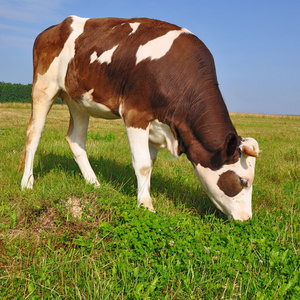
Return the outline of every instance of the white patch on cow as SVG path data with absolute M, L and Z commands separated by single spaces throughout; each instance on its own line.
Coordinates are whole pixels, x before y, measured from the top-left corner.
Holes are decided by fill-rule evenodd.
M 49 89 L 58 91 L 59 88 L 65 90 L 65 79 L 68 66 L 70 60 L 74 58 L 75 52 L 75 42 L 78 37 L 83 33 L 85 24 L 88 19 L 86 18 L 81 18 L 76 16 L 72 16 L 73 21 L 71 27 L 73 30 L 70 35 L 66 41 L 62 50 L 58 56 L 54 59 L 46 73 L 42 75 L 38 74 L 38 81 L 40 81 L 35 84 L 38 86 L 45 86 L 45 89 Z M 52 82 L 52 87 L 49 86 L 49 82 Z
M 110 30 L 115 30 L 118 26 L 122 26 L 128 23 L 122 23 L 119 25 L 117 25 L 111 28 L 113 29 Z
M 199 164 L 195 166 L 195 171 L 200 181 L 202 186 L 210 198 L 219 210 L 220 209 L 224 213 L 229 216 L 231 216 L 235 219 L 240 220 L 246 220 L 252 217 L 252 211 L 251 207 L 252 197 L 252 185 L 254 178 L 255 162 L 256 158 L 249 156 L 244 156 L 242 155 L 239 160 L 239 161 L 234 164 L 229 165 L 225 165 L 220 169 L 215 171 L 208 168 L 203 167 Z M 222 174 L 228 171 L 232 171 L 242 178 L 248 180 L 248 187 L 243 188 L 242 191 L 235 196 L 231 197 L 227 196 L 219 187 L 217 184 L 221 174 Z M 258 148 L 257 142 L 256 143 Z
M 112 60 L 112 57 L 114 53 L 118 46 L 119 45 L 117 45 L 112 48 L 112 49 L 105 51 L 98 57 L 97 52 L 95 51 L 91 54 L 90 59 L 90 64 L 91 64 L 97 60 L 100 64 L 105 63 L 110 64 Z
M 114 114 L 108 107 L 100 103 L 93 101 L 93 95 L 94 89 L 92 89 L 87 92 L 83 94 L 80 102 L 79 102 L 82 107 L 83 107 L 87 114 L 93 117 L 98 118 L 111 119 L 115 119 L 120 118 Z
M 142 61 L 148 58 L 152 60 L 156 60 L 162 58 L 169 51 L 172 46 L 174 41 L 183 33 L 192 33 L 186 29 L 183 28 L 179 30 L 173 30 L 160 37 L 151 40 L 144 45 L 141 45 L 138 49 L 136 55 L 136 65 Z
M 118 48 L 118 45 L 114 46 L 113 48 L 102 53 L 97 60 L 100 64 L 105 63 L 110 64 L 111 62 L 114 51 Z
M 98 57 L 97 52 L 95 51 L 91 54 L 90 59 L 90 64 L 92 64 Z
M 174 157 L 178 157 L 178 141 L 174 136 L 169 126 L 156 120 L 155 120 L 150 123 L 149 136 L 149 140 L 152 145 L 158 149 L 167 148 L 167 149 Z
M 140 25 L 140 23 L 138 22 L 134 22 L 136 23 L 129 23 L 129 24 L 132 29 L 132 32 L 128 35 L 134 34 L 137 30 Z

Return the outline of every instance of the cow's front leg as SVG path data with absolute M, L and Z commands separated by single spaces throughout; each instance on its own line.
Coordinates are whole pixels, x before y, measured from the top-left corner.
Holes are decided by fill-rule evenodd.
M 152 204 L 152 200 L 150 194 L 150 180 L 152 168 L 154 162 L 156 158 L 157 153 L 157 149 L 150 145 L 149 144 L 149 126 L 145 129 L 130 127 L 126 127 L 129 142 L 132 156 L 132 162 L 135 172 L 137 179 L 137 195 L 138 205 L 142 205 L 150 210 L 150 211 L 155 212 Z

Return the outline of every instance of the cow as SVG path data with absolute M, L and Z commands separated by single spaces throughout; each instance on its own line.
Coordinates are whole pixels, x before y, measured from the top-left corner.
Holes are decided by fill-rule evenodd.
M 78 165 L 87 183 L 100 185 L 88 160 L 86 152 L 86 137 L 90 115 L 97 118 L 112 119 L 121 118 L 125 126 L 132 156 L 132 162 L 137 180 L 137 200 L 139 205 L 154 211 L 150 194 L 150 176 L 159 149 L 166 148 L 175 158 L 184 153 L 192 164 L 202 186 L 216 207 L 228 216 L 236 220 L 246 220 L 252 217 L 251 207 L 255 162 L 259 152 L 258 142 L 251 138 L 242 139 L 236 132 L 219 89 L 213 56 L 201 40 L 188 30 L 166 22 L 144 18 L 123 19 L 119 18 L 82 18 L 75 16 L 70 16 L 61 23 L 45 30 L 36 38 L 33 49 L 33 67 L 32 106 L 31 117 L 26 130 L 26 142 L 23 160 L 25 164 L 21 185 L 22 189 L 33 187 L 33 162 L 47 115 L 55 99 L 60 96 L 67 105 L 70 113 L 69 129 L 66 137 Z

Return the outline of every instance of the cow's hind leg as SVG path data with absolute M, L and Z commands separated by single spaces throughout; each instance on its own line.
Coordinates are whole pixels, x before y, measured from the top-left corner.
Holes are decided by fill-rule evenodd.
M 38 84 L 34 84 L 32 91 L 32 107 L 31 116 L 26 132 L 25 159 L 25 164 L 24 171 L 21 183 L 21 189 L 32 188 L 34 180 L 33 175 L 33 168 L 34 158 L 41 136 L 45 123 L 47 115 L 56 97 L 58 91 L 56 85 L 50 85 L 45 88 Z
M 70 98 L 67 102 L 69 108 L 70 114 L 70 121 L 68 133 L 66 138 L 69 144 L 73 154 L 74 158 L 78 165 L 87 183 L 93 184 L 96 186 L 100 186 L 95 174 L 89 162 L 86 152 L 86 138 L 88 127 L 89 120 L 89 116 L 84 111 L 80 109 L 76 103 L 73 103 Z
M 152 168 L 157 155 L 158 150 L 149 144 L 149 126 L 146 130 L 138 128 L 130 127 L 126 127 L 129 142 L 132 156 L 132 162 L 135 172 L 137 179 L 137 194 L 138 205 L 142 205 L 147 208 L 151 211 L 155 212 L 152 204 L 152 200 L 150 194 L 150 180 Z

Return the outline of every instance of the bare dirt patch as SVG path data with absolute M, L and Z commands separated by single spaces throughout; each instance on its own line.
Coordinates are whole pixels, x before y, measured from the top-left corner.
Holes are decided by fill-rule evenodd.
M 81 204 L 81 199 L 74 197 L 76 198 L 72 198 L 70 197 L 67 202 L 66 204 L 66 208 L 68 212 L 72 215 L 73 218 L 76 218 L 81 219 L 83 211 L 82 202 Z
M 50 230 L 57 227 L 54 221 L 56 221 L 55 220 L 57 216 L 57 211 L 53 208 L 49 208 L 43 213 L 38 216 L 37 219 L 36 225 L 34 229 L 38 232 L 41 233 L 42 231 L 46 231 L 50 229 Z

